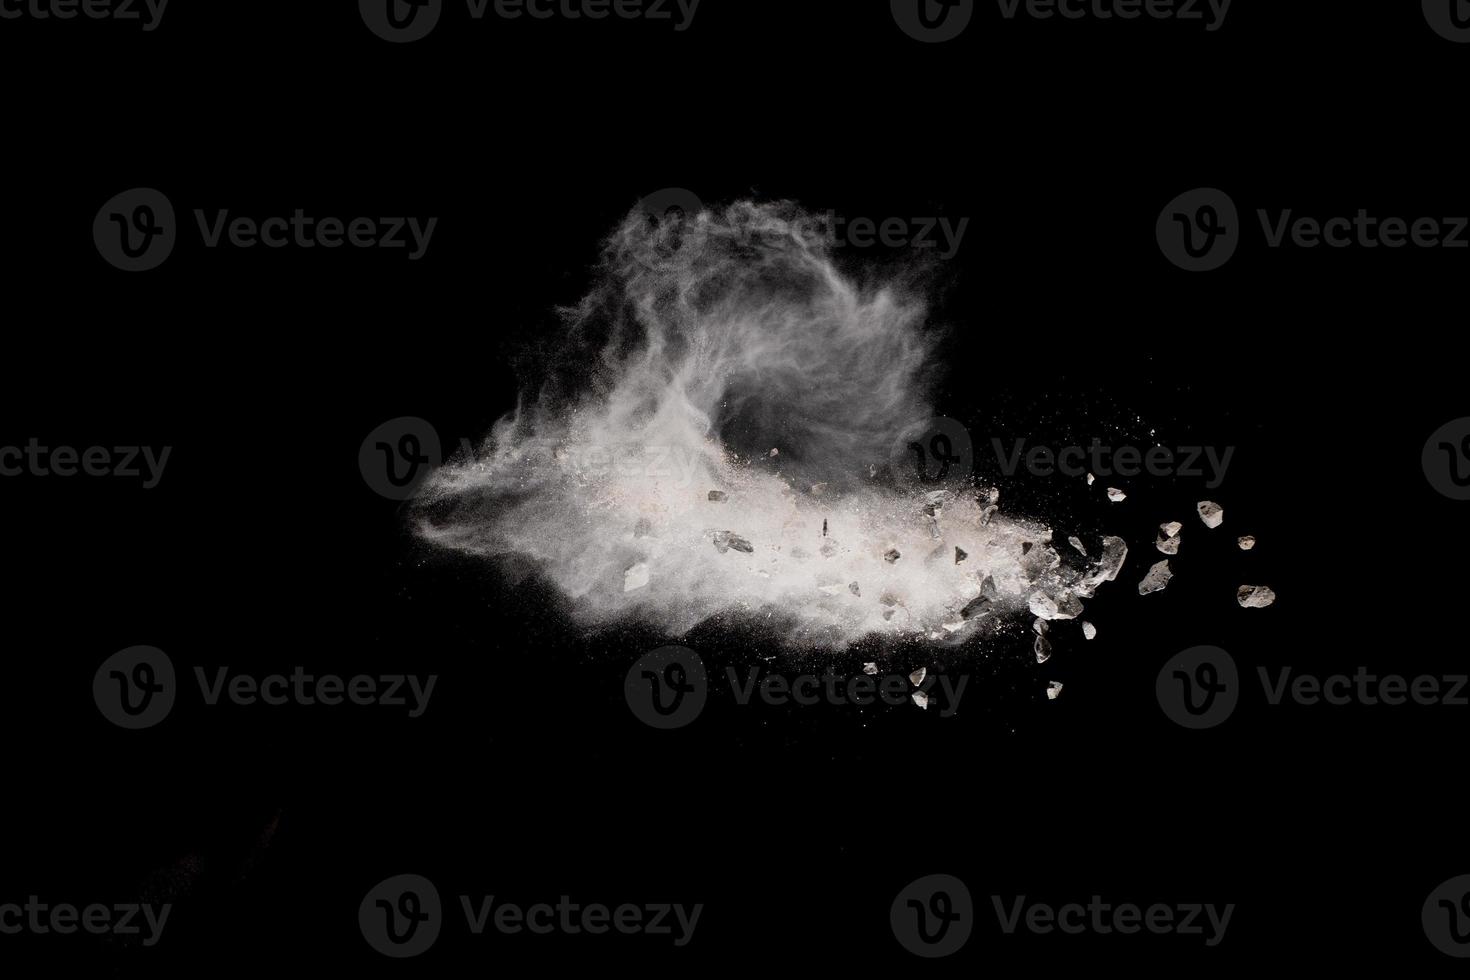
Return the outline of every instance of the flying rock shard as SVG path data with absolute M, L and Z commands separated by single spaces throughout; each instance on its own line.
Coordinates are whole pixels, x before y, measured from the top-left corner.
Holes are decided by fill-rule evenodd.
M 1179 522 L 1171 522 L 1160 525 L 1158 536 L 1155 543 L 1158 551 L 1167 555 L 1177 555 L 1180 544 L 1179 536 L 1182 526 Z
M 730 531 L 714 531 L 712 535 L 712 541 L 716 549 L 722 554 L 727 552 L 731 549 L 748 554 L 754 552 L 754 547 L 748 540 Z
M 1244 608 L 1265 608 L 1271 606 L 1276 601 L 1276 595 L 1270 587 L 1243 585 L 1238 589 L 1237 602 Z
M 626 570 L 624 574 L 624 591 L 629 592 L 647 586 L 650 580 L 650 570 L 647 562 L 639 562 Z
M 1197 505 L 1197 509 L 1202 522 L 1210 529 L 1219 527 L 1223 521 L 1223 508 L 1218 504 L 1212 501 L 1200 501 Z
M 1138 586 L 1139 595 L 1146 595 L 1161 591 L 1166 588 L 1173 576 L 1169 561 L 1166 559 L 1153 565 Z

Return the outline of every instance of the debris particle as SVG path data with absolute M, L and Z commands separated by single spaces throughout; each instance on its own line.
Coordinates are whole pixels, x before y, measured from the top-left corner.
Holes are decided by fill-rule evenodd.
M 1161 591 L 1167 586 L 1173 576 L 1168 560 L 1166 559 L 1152 566 L 1144 578 L 1139 584 L 1138 589 L 1140 595 L 1145 595 Z
M 1157 551 L 1167 555 L 1177 555 L 1181 541 L 1179 534 L 1181 526 L 1177 521 L 1160 525 L 1156 545 Z
M 870 676 L 877 675 L 879 671 L 878 665 L 874 662 L 863 663 L 862 669 L 863 673 Z
M 926 502 L 921 509 L 924 515 L 931 517 L 935 517 L 942 513 L 945 503 L 954 496 L 951 491 L 936 491 L 926 494 Z
M 1163 536 L 1171 538 L 1178 536 L 1183 525 L 1178 521 L 1165 523 L 1160 525 L 1160 531 Z
M 956 545 L 955 550 L 954 563 L 957 564 L 962 563 L 968 557 L 968 553 Z
M 708 492 L 708 500 L 711 502 L 725 502 L 727 499 L 727 495 L 724 491 L 712 490 Z
M 646 586 L 650 580 L 650 570 L 647 562 L 639 562 L 626 570 L 624 574 L 624 591 L 629 592 Z
M 1256 544 L 1256 537 L 1249 535 L 1238 537 L 1238 545 L 1241 550 L 1248 551 L 1253 549 Z
M 650 520 L 646 518 L 640 518 L 635 524 L 633 533 L 634 539 L 650 536 L 652 532 L 652 525 Z
M 1200 501 L 1196 506 L 1201 519 L 1206 526 L 1213 529 L 1220 526 L 1223 521 L 1223 508 L 1217 503 L 1210 501 Z
M 1070 536 L 1067 541 L 1073 548 L 1085 557 L 1088 557 L 1088 553 L 1082 541 L 1076 536 Z
M 1044 619 L 1039 618 L 1033 621 L 1033 628 L 1035 632 L 1041 635 L 1045 635 L 1049 629 L 1049 623 Z
M 883 614 L 883 619 L 886 621 L 891 621 L 895 613 L 895 609 L 887 609 Z
M 848 590 L 855 596 L 861 597 L 860 584 L 855 581 L 848 584 Z
M 929 697 L 925 692 L 911 692 L 911 700 L 920 708 L 926 710 L 929 704 Z
M 927 668 L 923 667 L 909 674 L 910 683 L 917 687 L 922 684 L 927 674 Z
M 1034 650 L 1037 663 L 1039 664 L 1047 662 L 1050 658 L 1052 654 L 1052 649 L 1051 644 L 1046 637 L 1038 635 L 1034 644 Z
M 822 529 L 822 536 L 826 537 L 828 533 L 828 520 L 824 518 Z
M 1104 536 L 1102 544 L 1102 552 L 1094 571 L 1073 587 L 1077 594 L 1084 597 L 1091 597 L 1100 584 L 1116 579 L 1126 559 L 1128 551 L 1126 543 L 1122 538 L 1115 536 Z
M 890 548 L 884 552 L 883 557 L 885 561 L 891 564 L 896 563 L 901 557 L 901 553 L 895 548 Z
M 993 600 L 998 597 L 998 589 L 990 575 L 987 573 L 981 582 L 980 591 L 982 597 Z
M 1031 612 L 1042 620 L 1073 619 L 1082 613 L 1083 607 L 1080 600 L 1070 592 L 1064 590 L 1054 595 L 1043 592 L 1037 592 L 1028 599 L 1028 606 Z
M 768 456 L 772 458 L 779 456 L 780 452 L 778 448 L 773 448 L 769 451 Z
M 1048 684 L 1047 696 L 1049 700 L 1056 700 L 1062 691 L 1064 686 L 1062 682 L 1050 681 Z
M 1083 634 L 1087 640 L 1092 640 L 1096 638 L 1097 634 L 1097 629 L 1093 623 L 1084 620 L 1081 623 Z
M 1125 492 L 1119 489 L 1110 487 L 1107 491 L 1107 495 L 1110 501 L 1117 503 L 1123 502 L 1127 496 Z
M 715 547 L 722 554 L 731 549 L 745 553 L 753 553 L 754 549 L 752 544 L 746 539 L 729 531 L 717 531 L 712 533 L 712 540 Z
M 968 602 L 961 610 L 960 614 L 962 618 L 967 620 L 975 617 L 987 611 L 985 607 L 991 602 L 991 598 L 983 595 Z
M 1270 587 L 1242 585 L 1239 589 L 1237 595 L 1237 602 L 1244 608 L 1265 608 L 1271 606 L 1276 601 L 1276 595 Z
M 988 526 L 991 520 L 999 510 L 998 505 L 992 504 L 982 508 L 979 522 L 981 526 Z
M 1090 486 L 1094 485 L 1096 479 L 1094 474 L 1090 472 L 1086 476 L 1087 484 Z
M 1022 543 L 1022 555 L 1024 556 L 1028 555 L 1030 551 L 1035 545 L 1031 542 L 1027 541 Z

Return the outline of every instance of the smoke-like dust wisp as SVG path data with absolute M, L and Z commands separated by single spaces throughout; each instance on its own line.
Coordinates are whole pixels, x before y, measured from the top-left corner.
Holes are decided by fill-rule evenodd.
M 632 213 L 607 243 L 596 287 L 576 308 L 564 311 L 566 331 L 517 411 L 499 422 L 476 458 L 454 460 L 430 478 L 416 506 L 418 532 L 437 545 L 481 556 L 519 556 L 566 595 L 575 618 L 589 626 L 640 620 L 677 636 L 716 616 L 774 625 L 794 646 L 838 648 L 875 634 L 956 643 L 1013 612 L 1027 609 L 1043 618 L 1073 618 L 1098 584 L 1116 577 L 1126 550 L 1119 538 L 1104 539 L 1099 561 L 1058 552 L 1043 524 L 999 514 L 996 492 L 957 479 L 946 486 L 922 483 L 908 445 L 934 415 L 929 400 L 936 332 L 926 325 L 926 301 L 911 278 L 863 285 L 838 270 L 826 245 L 803 232 L 812 222 L 794 205 L 746 203 L 655 223 Z

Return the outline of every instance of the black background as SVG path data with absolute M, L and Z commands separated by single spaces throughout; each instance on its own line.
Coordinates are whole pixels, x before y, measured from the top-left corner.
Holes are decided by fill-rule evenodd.
M 159 948 L 3 936 L 0 957 L 74 958 L 121 975 L 254 974 L 281 964 L 432 975 L 566 965 L 979 969 L 1095 965 L 1393 964 L 1419 972 L 1454 968 L 1424 940 L 1418 909 L 1433 886 L 1470 868 L 1459 817 L 1465 708 L 1264 707 L 1257 691 L 1221 729 L 1186 733 L 1159 712 L 1152 683 L 1165 658 L 1197 643 L 1225 646 L 1253 683 L 1254 668 L 1463 672 L 1457 621 L 1467 539 L 1463 508 L 1427 485 L 1419 451 L 1434 428 L 1464 413 L 1458 328 L 1465 252 L 1267 249 L 1256 226 L 1223 270 L 1191 276 L 1163 260 L 1153 220 L 1182 190 L 1222 187 L 1252 225 L 1256 208 L 1411 217 L 1466 214 L 1457 94 L 1470 53 L 1430 32 L 1417 5 L 1236 2 L 1220 32 L 1174 22 L 1005 22 L 985 3 L 960 40 L 921 46 L 896 29 L 886 3 L 705 2 L 689 32 L 651 23 L 469 22 L 456 4 L 428 40 L 394 47 L 367 33 L 353 4 L 173 3 L 157 32 L 119 23 L 0 21 L 5 112 L 7 334 L 0 444 L 171 445 L 174 453 L 158 489 L 118 480 L 0 480 L 7 576 L 6 769 L 0 900 L 119 901 L 168 894 L 179 906 Z M 937 273 L 935 319 L 954 328 L 938 408 L 967 425 L 977 441 L 1123 439 L 1237 447 L 1224 489 L 1185 479 L 1135 482 L 1118 508 L 1061 481 L 1017 481 L 1003 500 L 1077 530 L 1125 534 L 1133 551 L 1121 580 L 1088 605 L 1102 635 L 1036 667 L 1026 641 L 892 662 L 972 675 L 970 699 L 954 719 L 898 708 L 737 708 L 719 697 L 693 727 L 658 734 L 631 717 L 621 693 L 628 664 L 670 638 L 638 630 L 583 636 L 533 581 L 510 584 L 492 566 L 425 550 L 358 474 L 357 446 L 383 420 L 418 414 L 450 442 L 480 438 L 515 399 L 511 358 L 555 329 L 554 309 L 586 291 L 601 239 L 644 194 L 686 186 L 707 202 L 780 197 L 848 215 L 970 217 L 961 253 Z M 88 693 L 99 662 L 133 643 L 161 646 L 180 667 L 440 674 L 432 710 L 416 721 L 351 709 L 209 710 L 185 703 L 158 729 L 124 733 L 103 720 Z M 684 950 L 655 937 L 467 936 L 453 921 L 430 954 L 400 964 L 379 959 L 357 932 L 357 902 L 384 876 L 426 874 L 445 896 L 493 894 L 508 901 L 704 902 L 699 932 Z M 134 186 L 159 187 L 180 211 L 439 216 L 430 254 L 202 249 L 191 231 L 160 270 L 127 276 L 101 261 L 89 232 L 101 203 Z M 1208 950 L 1197 937 L 1001 936 L 989 895 L 1237 904 L 1226 942 Z M 909 880 L 942 871 L 967 881 L 980 915 L 968 947 L 944 962 L 916 960 L 891 937 L 887 905 Z M 1154 526 L 1174 518 L 1187 525 L 1175 581 L 1163 595 L 1136 596 Z M 683 639 L 719 670 L 778 655 L 759 636 L 714 625 Z M 1282 598 L 1270 610 L 1240 610 L 1232 592 L 1244 580 L 1271 584 Z M 904 258 L 882 250 L 845 249 L 839 259 L 853 271 Z M 1206 533 L 1192 511 L 1206 495 L 1225 503 L 1225 527 Z

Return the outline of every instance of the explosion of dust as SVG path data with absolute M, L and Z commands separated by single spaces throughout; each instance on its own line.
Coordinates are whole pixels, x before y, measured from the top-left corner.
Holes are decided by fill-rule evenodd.
M 486 557 L 518 556 L 567 596 L 573 616 L 589 626 L 637 619 L 678 637 L 713 616 L 760 620 L 798 646 L 840 648 L 875 634 L 955 643 L 1009 614 L 1028 610 L 1043 619 L 1074 618 L 1098 584 L 1116 577 L 1127 549 L 1119 538 L 1107 538 L 1093 562 L 1058 553 L 1043 525 L 998 513 L 995 492 L 966 483 L 921 484 L 908 445 L 934 414 L 927 397 L 935 338 L 921 294 L 903 279 L 862 286 L 836 269 L 826 244 L 806 233 L 812 219 L 791 205 L 739 203 L 721 211 L 651 222 L 639 211 L 629 216 L 607 245 L 596 288 L 577 308 L 565 311 L 566 331 L 517 411 L 500 421 L 476 458 L 451 461 L 429 479 L 416 505 L 418 533 L 440 546 Z

